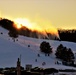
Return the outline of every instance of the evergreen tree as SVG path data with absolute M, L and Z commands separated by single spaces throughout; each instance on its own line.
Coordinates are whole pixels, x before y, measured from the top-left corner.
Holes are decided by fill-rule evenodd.
M 48 54 L 52 53 L 52 49 L 49 43 L 45 41 L 43 41 L 40 45 L 40 51 L 44 53 Z
M 73 53 L 71 49 L 69 47 L 68 52 L 68 60 L 70 61 L 74 61 L 74 57 L 75 58 Z
M 69 49 L 65 47 L 61 44 L 57 47 L 57 49 L 55 54 L 56 56 L 56 58 L 58 58 L 64 61 L 69 62 L 74 62 L 74 58 L 75 58 L 73 53 L 71 49 L 69 47 Z
M 62 55 L 61 54 L 63 47 L 63 45 L 61 43 L 57 48 L 55 55 L 56 55 L 56 58 L 61 58 Z
M 9 31 L 8 35 L 11 37 L 16 38 L 18 37 L 18 32 L 16 31 Z

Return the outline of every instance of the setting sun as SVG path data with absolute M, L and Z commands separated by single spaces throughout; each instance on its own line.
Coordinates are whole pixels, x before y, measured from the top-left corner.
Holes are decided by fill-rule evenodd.
M 18 18 L 14 20 L 17 25 L 17 28 L 21 28 L 23 26 L 27 26 L 25 27 L 31 28 L 32 25 L 28 19 L 27 19 Z
M 20 29 L 22 26 L 21 24 L 17 23 L 15 24 L 16 28 Z
M 18 18 L 14 20 L 16 24 L 16 26 L 19 30 L 22 26 L 24 26 L 28 28 L 33 31 L 36 31 L 34 30 L 41 32 L 43 31 L 42 27 L 37 24 L 36 22 L 32 22 L 28 19 L 24 18 Z

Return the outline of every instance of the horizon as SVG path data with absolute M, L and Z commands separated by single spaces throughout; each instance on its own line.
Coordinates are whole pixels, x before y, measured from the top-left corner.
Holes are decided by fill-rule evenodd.
M 76 0 L 65 0 L 67 1 L 63 0 L 46 0 L 48 1 L 44 0 L 24 0 L 26 1 L 22 0 L 12 0 L 14 1 L 10 0 L 1 0 L 0 3 L 0 16 L 3 17 L 13 20 L 17 18 L 22 18 L 20 19 L 25 18 L 26 18 L 33 22 L 34 22 L 39 19 L 45 21 L 47 20 L 50 21 L 51 25 L 58 29 L 59 28 L 72 29 L 76 29 L 76 20 L 75 22 L 76 18 Z
M 58 30 L 76 30 L 76 28 L 55 28 Z M 15 24 L 15 21 L 6 17 L 0 17 L 2 19 L 6 19 L 14 22 Z

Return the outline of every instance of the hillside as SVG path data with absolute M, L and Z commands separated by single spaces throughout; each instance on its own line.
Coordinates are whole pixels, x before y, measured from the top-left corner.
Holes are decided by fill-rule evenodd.
M 51 40 L 39 39 L 31 38 L 20 36 L 17 38 L 15 42 L 8 36 L 8 31 L 0 27 L 0 33 L 2 32 L 4 34 L 0 34 L 0 63 L 0 67 L 16 67 L 17 58 L 20 57 L 21 54 L 21 64 L 24 68 L 26 64 L 32 64 L 34 68 L 35 67 L 39 66 L 37 67 L 50 68 L 54 68 L 52 67 L 59 69 L 76 69 L 76 68 L 72 67 L 65 66 L 61 64 L 60 65 L 54 64 L 56 63 L 54 62 L 58 60 L 56 59 L 54 54 L 56 49 L 60 43 L 61 44 L 62 44 L 67 47 L 72 49 L 75 54 L 76 52 L 76 43 L 69 42 L 57 41 Z M 40 47 L 39 49 L 40 44 L 42 41 L 46 41 L 49 42 L 53 49 L 53 52 L 49 57 L 44 55 L 45 54 L 40 53 Z M 43 61 L 44 63 L 45 61 L 46 65 L 42 66 Z M 40 54 L 40 57 L 38 57 L 38 54 Z M 34 60 L 37 59 L 37 62 Z M 30 47 L 27 46 L 30 45 Z M 61 63 L 59 60 L 58 61 Z
M 48 31 L 48 29 L 46 27 L 47 30 L 43 29 L 45 28 L 40 29 L 42 27 L 39 27 L 39 28 L 39 32 L 38 29 L 36 30 L 36 28 L 38 28 L 37 26 L 35 29 L 35 30 L 33 30 L 27 27 L 29 25 L 24 24 L 27 26 L 25 26 L 21 24 L 20 25 L 18 24 L 14 21 L 8 19 L 2 18 L 0 20 L 0 26 L 8 30 L 9 30 L 9 35 L 12 36 L 17 37 L 19 35 L 30 37 L 35 38 L 50 39 L 59 39 L 58 32 L 56 29 L 54 34 L 54 30 L 53 32 Z M 21 28 L 18 28 L 19 25 Z M 31 25 L 31 27 L 32 27 L 32 26 Z M 51 29 L 50 28 L 50 30 L 51 30 Z

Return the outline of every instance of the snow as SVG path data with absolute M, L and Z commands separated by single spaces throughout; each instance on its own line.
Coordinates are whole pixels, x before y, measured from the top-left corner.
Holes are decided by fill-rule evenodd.
M 18 58 L 19 58 L 21 54 L 21 64 L 24 68 L 26 64 L 32 64 L 33 67 L 37 67 L 50 68 L 65 69 L 76 69 L 76 68 L 62 65 L 63 64 L 58 65 L 54 63 L 57 61 L 57 60 L 55 57 L 54 52 L 55 54 L 56 49 L 60 43 L 61 44 L 62 44 L 67 47 L 72 49 L 74 53 L 75 51 L 76 53 L 76 43 L 71 42 L 59 41 L 50 40 L 40 39 L 32 38 L 21 36 L 18 37 L 15 42 L 13 41 L 11 37 L 8 36 L 8 31 L 0 27 L 0 32 L 3 32 L 3 34 L 0 34 L 0 67 L 16 67 L 17 59 Z M 40 44 L 42 41 L 46 41 L 49 42 L 53 49 L 53 53 L 48 57 L 49 56 L 46 56 L 40 52 L 40 47 L 39 49 Z M 47 64 L 43 66 L 42 63 L 44 62 Z M 40 57 L 38 57 L 38 54 L 40 54 Z M 61 63 L 62 62 L 58 60 L 58 61 Z M 37 58 L 37 62 L 35 61 Z M 27 46 L 30 45 L 30 47 Z M 18 38 L 18 42 L 17 40 Z

